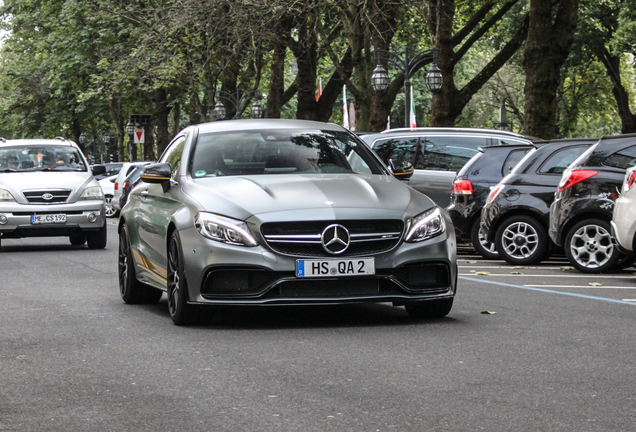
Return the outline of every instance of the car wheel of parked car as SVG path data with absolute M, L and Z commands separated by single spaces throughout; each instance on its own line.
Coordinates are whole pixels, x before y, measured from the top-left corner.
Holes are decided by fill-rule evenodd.
M 487 241 L 484 231 L 480 226 L 480 222 L 478 219 L 473 225 L 471 232 L 471 238 L 474 249 L 483 257 L 487 259 L 495 259 L 499 258 L 499 255 L 495 248 L 495 244 Z
M 113 196 L 111 195 L 105 195 L 105 216 L 108 218 L 112 218 L 117 216 L 119 211 L 115 209 L 112 205 Z
M 86 243 L 86 238 L 84 234 L 80 233 L 81 234 L 73 234 L 69 236 L 70 243 L 77 246 Z
M 168 270 L 167 274 L 168 290 L 168 304 L 170 316 L 175 325 L 187 325 L 197 323 L 199 311 L 196 306 L 187 303 L 187 281 L 184 275 L 180 238 L 176 231 L 172 234 L 168 248 Z
M 566 237 L 565 244 L 565 249 L 566 255 L 571 264 L 578 270 L 585 273 L 600 273 L 614 268 L 622 254 L 621 254 L 612 237 L 609 223 L 600 219 L 588 219 L 580 222 L 573 226 L 569 231 Z
M 120 294 L 125 303 L 130 304 L 134 304 L 155 303 L 159 301 L 162 295 L 162 291 L 139 282 L 136 277 L 127 230 L 125 224 L 120 231 L 119 240 L 118 270 Z
M 451 299 L 435 300 L 409 303 L 404 306 L 407 312 L 411 317 L 416 319 L 437 318 L 441 318 L 449 314 L 453 304 L 453 298 L 449 298 Z
M 86 238 L 87 244 L 90 249 L 105 249 L 107 242 L 107 227 L 105 221 L 103 227 L 98 230 L 100 231 L 90 232 L 86 233 Z
M 539 222 L 531 217 L 520 215 L 516 215 L 509 218 L 502 223 L 497 230 L 495 237 L 496 248 L 502 258 L 507 262 L 514 265 L 526 265 L 540 262 L 544 257 L 548 249 L 548 238 L 545 230 Z

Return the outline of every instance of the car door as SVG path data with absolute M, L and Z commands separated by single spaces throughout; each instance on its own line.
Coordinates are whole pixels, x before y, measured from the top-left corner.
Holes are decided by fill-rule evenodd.
M 177 181 L 184 149 L 187 139 L 187 134 L 180 134 L 167 147 L 159 162 L 167 162 L 171 164 L 172 169 L 171 188 L 165 193 L 161 184 L 140 183 L 131 193 L 129 199 L 135 200 L 138 215 L 137 222 L 140 247 L 139 252 L 144 257 L 141 261 L 146 268 L 139 269 L 140 273 L 146 271 L 148 276 L 162 283 L 166 283 L 167 229 L 172 216 L 182 205 L 182 201 L 180 197 L 181 192 Z M 139 275 L 140 281 L 144 278 Z

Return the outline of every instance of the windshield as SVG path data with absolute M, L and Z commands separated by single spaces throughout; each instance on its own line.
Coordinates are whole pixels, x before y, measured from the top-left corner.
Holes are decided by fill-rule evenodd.
M 74 147 L 68 146 L 55 146 L 29 145 L 27 146 L 18 146 L 4 147 L 0 148 L 0 172 L 22 172 L 45 171 L 87 171 L 86 166 L 79 152 Z
M 359 143 L 349 133 L 336 131 L 303 131 L 283 129 L 281 130 L 262 130 L 212 133 L 200 135 L 197 142 L 193 160 L 192 176 L 196 178 L 216 176 L 305 173 L 340 173 L 385 174 L 367 147 Z

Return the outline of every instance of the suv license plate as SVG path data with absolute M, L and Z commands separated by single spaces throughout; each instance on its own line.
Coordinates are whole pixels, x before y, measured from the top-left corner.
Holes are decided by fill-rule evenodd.
M 45 215 L 31 215 L 31 224 L 41 224 L 62 223 L 66 223 L 67 218 L 67 214 L 49 214 Z
M 359 258 L 355 259 L 328 259 L 296 260 L 296 277 L 323 277 L 346 276 L 350 276 L 371 275 L 375 274 L 375 263 L 374 258 Z

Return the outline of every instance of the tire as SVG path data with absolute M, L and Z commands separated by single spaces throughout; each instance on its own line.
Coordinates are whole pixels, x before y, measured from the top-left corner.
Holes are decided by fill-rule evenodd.
M 86 238 L 84 234 L 82 233 L 78 233 L 80 234 L 73 234 L 69 236 L 70 243 L 73 245 L 77 246 L 82 245 L 86 242 Z
M 121 229 L 119 237 L 118 271 L 120 295 L 124 302 L 128 304 L 138 304 L 155 303 L 159 301 L 163 292 L 140 282 L 136 278 L 136 274 L 132 257 L 130 244 L 127 230 L 125 224 Z
M 610 224 L 604 220 L 598 219 L 588 219 L 580 222 L 573 226 L 568 232 L 566 238 L 564 247 L 566 255 L 570 263 L 579 271 L 585 273 L 601 273 L 613 269 L 623 254 L 619 251 L 614 239 L 611 235 Z
M 113 218 L 118 216 L 119 211 L 112 206 L 112 201 L 114 197 L 111 195 L 105 195 L 105 216 L 108 218 Z
M 454 298 L 450 298 L 451 299 L 433 300 L 416 302 L 410 303 L 405 305 L 405 308 L 410 317 L 416 319 L 432 319 L 445 317 L 451 310 Z
M 184 270 L 183 257 L 180 238 L 176 230 L 171 235 L 167 254 L 168 260 L 167 273 L 168 291 L 167 289 L 169 314 L 175 325 L 187 325 L 194 324 L 198 321 L 199 315 L 199 310 L 196 306 L 188 304 L 188 288 Z
M 516 215 L 505 220 L 499 227 L 496 232 L 495 239 L 496 248 L 500 257 L 510 264 L 515 265 L 527 265 L 537 263 L 544 259 L 547 254 L 548 248 L 548 236 L 543 226 L 535 219 L 531 217 L 522 215 Z
M 105 249 L 107 242 L 107 226 L 105 221 L 103 227 L 98 230 L 100 231 L 92 232 L 87 232 L 85 236 L 89 249 Z
M 480 225 L 480 221 L 478 218 L 473 225 L 471 231 L 471 240 L 474 248 L 483 258 L 488 259 L 497 259 L 500 257 L 497 251 L 494 243 L 491 243 L 486 240 L 483 230 Z

